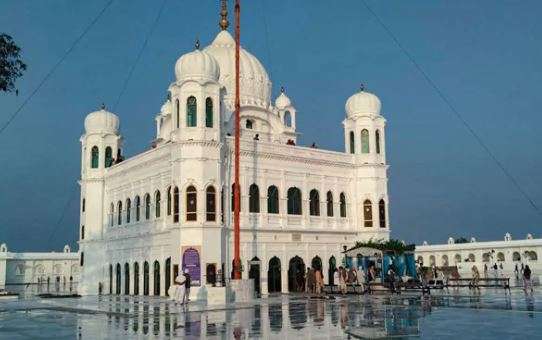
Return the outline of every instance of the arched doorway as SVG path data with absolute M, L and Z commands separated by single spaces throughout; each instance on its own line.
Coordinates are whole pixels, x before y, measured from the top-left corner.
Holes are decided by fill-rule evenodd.
M 153 284 L 154 282 L 153 289 L 153 295 L 158 296 L 160 295 L 160 265 L 158 261 L 155 261 L 153 267 Z
M 303 260 L 298 255 L 289 260 L 288 281 L 288 288 L 290 292 L 304 292 L 305 284 L 305 265 Z
M 144 262 L 144 267 L 143 272 L 144 270 L 143 277 L 143 283 L 144 285 L 143 290 L 143 294 L 145 295 L 149 295 L 149 265 L 147 261 Z
M 113 293 L 113 267 L 111 263 L 109 266 L 109 294 L 112 295 Z
M 139 263 L 137 262 L 135 263 L 134 264 L 134 295 L 139 295 Z
M 274 257 L 270 259 L 269 263 L 268 272 L 268 292 L 271 293 L 277 292 L 281 292 L 281 263 L 278 257 L 274 256 Z
M 315 256 L 312 260 L 311 262 L 311 266 L 314 270 L 318 270 L 321 271 L 322 269 L 322 261 L 320 257 L 319 256 Z
M 121 294 L 121 268 L 120 264 L 117 263 L 116 268 L 116 294 L 119 295 Z
M 260 274 L 260 259 L 257 257 L 255 257 L 251 259 L 250 264 L 249 275 L 249 279 L 254 279 L 254 289 L 258 297 L 259 296 L 261 295 Z
M 171 258 L 167 258 L 165 262 L 165 292 L 166 296 L 169 296 L 168 290 L 169 290 L 171 283 Z
M 129 295 L 130 291 L 130 273 L 129 264 L 127 263 L 126 262 L 124 268 L 125 274 L 124 272 L 125 277 L 124 286 L 124 293 L 125 295 Z
M 331 256 L 329 260 L 328 279 L 328 284 L 330 285 L 334 285 L 334 273 L 336 269 L 336 260 L 334 256 Z

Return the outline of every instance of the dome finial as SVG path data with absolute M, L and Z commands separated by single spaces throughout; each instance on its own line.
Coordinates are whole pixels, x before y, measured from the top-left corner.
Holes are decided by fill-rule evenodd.
M 105 103 L 102 102 L 101 106 L 101 110 L 105 110 L 106 108 Z
M 285 91 L 285 90 L 284 86 L 281 86 L 280 91 L 282 93 L 286 92 Z
M 200 47 L 200 45 L 199 38 L 197 38 L 195 43 L 195 47 L 198 51 Z
M 365 85 L 362 83 L 360 83 L 360 92 L 363 92 L 365 89 Z
M 220 10 L 221 20 L 219 21 L 219 25 L 221 29 L 222 30 L 227 30 L 229 23 L 227 17 L 228 16 L 226 0 L 221 0 L 221 12 Z

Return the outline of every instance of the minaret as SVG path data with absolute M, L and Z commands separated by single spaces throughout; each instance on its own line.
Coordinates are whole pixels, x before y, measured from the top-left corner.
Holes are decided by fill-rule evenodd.
M 82 294 L 98 294 L 98 283 L 101 277 L 101 267 L 95 265 L 105 260 L 97 257 L 103 252 L 92 249 L 96 245 L 91 241 L 100 240 L 103 236 L 104 229 L 109 223 L 110 217 L 106 206 L 107 202 L 104 202 L 105 190 L 104 179 L 109 167 L 113 166 L 115 162 L 119 161 L 121 156 L 121 145 L 122 139 L 119 133 L 119 120 L 116 115 L 106 110 L 104 104 L 100 110 L 88 114 L 85 120 L 85 132 L 81 137 L 81 180 L 80 239 L 79 243 L 80 249 L 81 281 L 79 289 Z

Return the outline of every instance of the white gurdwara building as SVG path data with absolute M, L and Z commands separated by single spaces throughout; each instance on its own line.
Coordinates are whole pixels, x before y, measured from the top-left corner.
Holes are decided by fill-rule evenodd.
M 103 108 L 88 115 L 85 120 L 85 131 L 81 138 L 81 172 L 80 261 L 82 268 L 78 291 L 82 294 L 131 294 L 166 295 L 174 277 L 182 269 L 191 273 L 194 297 L 205 298 L 208 291 L 230 279 L 233 255 L 233 226 L 232 199 L 234 144 L 235 41 L 224 25 L 210 45 L 182 55 L 175 64 L 175 80 L 168 88 L 168 99 L 155 117 L 156 136 L 151 149 L 122 161 L 122 138 L 119 132 L 119 117 Z M 262 293 L 302 289 L 298 276 L 309 266 L 321 268 L 326 282 L 331 279 L 329 272 L 341 264 L 343 247 L 353 245 L 356 240 L 388 239 L 390 231 L 388 215 L 387 168 L 385 153 L 385 120 L 380 113 L 381 103 L 375 95 L 361 90 L 346 101 L 346 117 L 343 121 L 345 153 L 297 146 L 296 108 L 283 90 L 272 104 L 271 99 L 271 82 L 265 69 L 256 57 L 241 47 L 240 53 L 241 143 L 240 175 L 241 199 L 241 258 L 244 278 L 254 278 L 256 289 Z

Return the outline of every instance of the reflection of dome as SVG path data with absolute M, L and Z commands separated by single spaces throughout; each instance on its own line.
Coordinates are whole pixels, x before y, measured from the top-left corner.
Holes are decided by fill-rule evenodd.
M 218 81 L 220 73 L 219 65 L 215 59 L 207 52 L 197 49 L 193 51 L 183 55 L 177 60 L 175 67 L 175 73 L 178 81 L 188 80 L 205 81 Z
M 291 106 L 291 102 L 288 96 L 286 96 L 283 89 L 281 89 L 281 94 L 276 98 L 275 102 L 275 106 L 280 109 L 283 109 L 287 107 Z
M 372 93 L 366 92 L 362 90 L 355 94 L 350 97 L 347 101 L 345 107 L 346 112 L 348 117 L 359 114 L 380 114 L 381 103 L 378 97 Z
M 240 50 L 240 82 L 241 92 L 240 97 L 242 103 L 247 103 L 263 107 L 267 107 L 270 102 L 271 83 L 266 71 L 258 59 L 241 47 Z M 212 43 L 203 50 L 215 58 L 220 66 L 220 84 L 226 87 L 225 99 L 233 100 L 235 93 L 235 41 L 231 35 L 227 30 L 222 30 L 216 37 Z
M 86 116 L 84 124 L 86 133 L 108 133 L 117 134 L 119 127 L 119 118 L 114 114 L 102 108 L 101 110 L 97 111 L 91 113 Z

